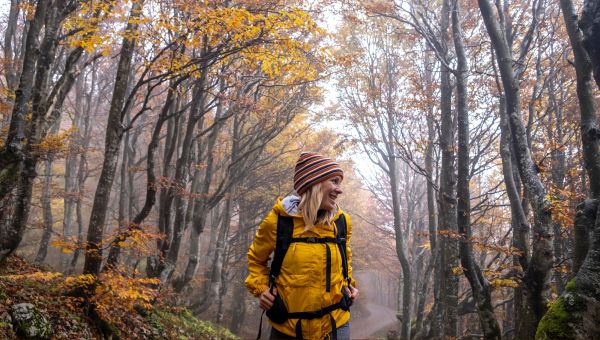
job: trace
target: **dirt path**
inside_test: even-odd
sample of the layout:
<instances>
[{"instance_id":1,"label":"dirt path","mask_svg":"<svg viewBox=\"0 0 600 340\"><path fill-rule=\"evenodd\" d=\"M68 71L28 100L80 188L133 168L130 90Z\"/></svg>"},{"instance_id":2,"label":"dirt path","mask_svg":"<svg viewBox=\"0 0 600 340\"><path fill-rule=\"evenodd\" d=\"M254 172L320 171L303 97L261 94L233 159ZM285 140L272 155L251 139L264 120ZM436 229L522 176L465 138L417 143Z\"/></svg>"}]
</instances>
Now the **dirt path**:
<instances>
[{"instance_id":1,"label":"dirt path","mask_svg":"<svg viewBox=\"0 0 600 340\"><path fill-rule=\"evenodd\" d=\"M369 339L370 336L384 328L391 326L391 325L397 321L395 317L396 311L388 307L373 303L368 300L361 300L359 295L358 304L359 302L361 307L357 306L357 312L350 318L350 329L351 339ZM368 296L370 291L373 287L370 274L367 270L353 273L359 283L359 287L365 294L362 296Z\"/></svg>"},{"instance_id":2,"label":"dirt path","mask_svg":"<svg viewBox=\"0 0 600 340\"><path fill-rule=\"evenodd\" d=\"M350 329L351 339L368 339L371 335L384 328L396 322L395 315L395 311L385 306L375 304L367 303L365 309L369 312L369 316L365 318L352 318L350 322Z\"/></svg>"}]
</instances>

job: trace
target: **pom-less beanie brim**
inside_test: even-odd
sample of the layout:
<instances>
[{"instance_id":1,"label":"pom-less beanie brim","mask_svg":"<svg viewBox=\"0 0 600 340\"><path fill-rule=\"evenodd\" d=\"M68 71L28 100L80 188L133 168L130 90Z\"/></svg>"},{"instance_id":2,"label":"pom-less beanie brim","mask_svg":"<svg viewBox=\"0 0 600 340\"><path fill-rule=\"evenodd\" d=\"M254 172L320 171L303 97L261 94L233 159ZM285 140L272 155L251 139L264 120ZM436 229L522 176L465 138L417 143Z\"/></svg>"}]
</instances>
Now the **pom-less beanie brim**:
<instances>
[{"instance_id":1,"label":"pom-less beanie brim","mask_svg":"<svg viewBox=\"0 0 600 340\"><path fill-rule=\"evenodd\" d=\"M303 152L300 156L295 166L294 183L294 188L298 194L302 194L310 187L331 178L338 176L343 177L343 172L338 163L319 154L307 152Z\"/></svg>"}]
</instances>

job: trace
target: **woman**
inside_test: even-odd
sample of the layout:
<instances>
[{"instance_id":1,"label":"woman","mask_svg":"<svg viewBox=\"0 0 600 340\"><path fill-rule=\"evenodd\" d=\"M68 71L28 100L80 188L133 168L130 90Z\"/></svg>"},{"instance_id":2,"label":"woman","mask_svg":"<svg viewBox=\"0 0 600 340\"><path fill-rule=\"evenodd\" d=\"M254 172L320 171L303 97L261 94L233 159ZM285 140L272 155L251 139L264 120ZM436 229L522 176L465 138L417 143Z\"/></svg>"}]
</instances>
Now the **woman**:
<instances>
[{"instance_id":1,"label":"woman","mask_svg":"<svg viewBox=\"0 0 600 340\"><path fill-rule=\"evenodd\" d=\"M351 260L351 251L348 245L352 232L349 216L338 207L336 200L342 192L343 171L336 162L315 153L302 153L296 164L294 178L294 188L300 197L293 195L277 201L272 210L259 227L248 253L249 274L245 282L251 293L259 298L260 307L268 313L272 327L271 339L288 339L292 338L317 339L328 337L340 339L349 339L349 307L358 295L352 275ZM268 264L270 256L275 251L270 270Z\"/></svg>"}]
</instances>

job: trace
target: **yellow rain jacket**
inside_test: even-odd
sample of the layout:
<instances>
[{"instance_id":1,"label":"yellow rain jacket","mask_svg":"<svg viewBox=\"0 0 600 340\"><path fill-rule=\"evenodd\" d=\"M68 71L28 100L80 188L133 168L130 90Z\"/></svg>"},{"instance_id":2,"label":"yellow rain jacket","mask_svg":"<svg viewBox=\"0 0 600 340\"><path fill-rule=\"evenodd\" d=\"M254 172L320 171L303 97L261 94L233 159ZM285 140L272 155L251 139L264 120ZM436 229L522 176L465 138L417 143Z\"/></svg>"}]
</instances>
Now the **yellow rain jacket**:
<instances>
[{"instance_id":1,"label":"yellow rain jacket","mask_svg":"<svg viewBox=\"0 0 600 340\"><path fill-rule=\"evenodd\" d=\"M334 243L329 244L331 251L331 287L330 292L326 292L326 245L318 243L307 243L293 242L286 253L281 269L276 281L277 292L284 302L289 312L308 312L322 309L340 301L342 297L341 291L343 286L347 284L343 278L342 261L338 246ZM248 253L248 261L249 275L244 282L251 293L257 297L269 287L269 269L267 265L276 243L276 233L278 215L293 217L294 226L293 237L335 237L335 226L316 225L312 230L304 232L304 224L302 216L298 214L291 215L287 213L279 199L271 211L260 225ZM302 325L303 339L321 339L331 332L332 328L329 315L310 320L302 319ZM348 215L338 208L334 221L345 213L347 228L347 242L348 274L352 278L352 270L351 263L352 253L348 245L352 234L351 222ZM295 336L295 326L298 319L289 319L280 325L269 321L275 329L289 336ZM337 309L331 313L334 318L338 328L348 322L350 313L341 309ZM350 285L355 286L354 279Z\"/></svg>"}]
</instances>

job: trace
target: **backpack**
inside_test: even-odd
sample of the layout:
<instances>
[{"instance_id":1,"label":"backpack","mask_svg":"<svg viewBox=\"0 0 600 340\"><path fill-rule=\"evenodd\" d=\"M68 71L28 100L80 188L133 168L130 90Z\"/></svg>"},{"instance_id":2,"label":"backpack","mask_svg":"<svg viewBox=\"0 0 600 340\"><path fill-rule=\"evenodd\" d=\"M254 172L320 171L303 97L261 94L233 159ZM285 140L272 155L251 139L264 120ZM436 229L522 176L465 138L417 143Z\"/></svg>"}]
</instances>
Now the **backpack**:
<instances>
[{"instance_id":1,"label":"backpack","mask_svg":"<svg viewBox=\"0 0 600 340\"><path fill-rule=\"evenodd\" d=\"M320 243L325 244L326 250L326 291L330 293L331 283L331 250L328 243L335 243L338 247L342 260L342 269L344 278L349 286L351 279L348 274L348 264L346 250L347 241L346 237L347 233L347 228L345 215L341 214L339 218L335 221L337 232L336 237L311 237L293 238L293 217L278 215L276 245L269 275L269 281L271 289L275 286L275 281L281 270L282 264L287 251L290 245L295 242L308 243ZM302 339L302 332L301 319L307 319L308 320L322 317L329 314L332 327L332 338L337 340L337 329L334 318L331 314L334 310L341 309L348 311L352 301L343 288L341 301L332 305L316 311L288 312L288 311L282 299L276 294L273 306L266 312L267 316L274 322L280 324L291 318L298 319L296 326L296 338ZM260 339L261 331L260 327L257 339ZM262 314L261 316L261 326L262 324Z\"/></svg>"}]
</instances>

